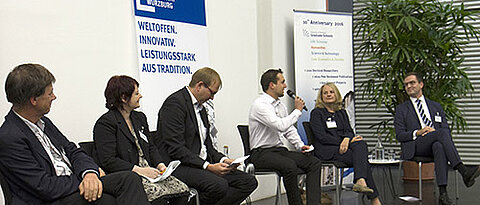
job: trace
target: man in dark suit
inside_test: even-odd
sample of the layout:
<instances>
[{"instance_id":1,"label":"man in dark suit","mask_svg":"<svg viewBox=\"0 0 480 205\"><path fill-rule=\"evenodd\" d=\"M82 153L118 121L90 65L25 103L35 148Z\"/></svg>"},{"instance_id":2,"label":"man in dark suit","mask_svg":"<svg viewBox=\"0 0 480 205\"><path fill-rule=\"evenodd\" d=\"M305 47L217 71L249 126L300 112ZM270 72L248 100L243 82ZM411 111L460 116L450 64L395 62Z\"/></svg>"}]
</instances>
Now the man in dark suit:
<instances>
[{"instance_id":1,"label":"man in dark suit","mask_svg":"<svg viewBox=\"0 0 480 205\"><path fill-rule=\"evenodd\" d=\"M158 118L156 144L160 151L166 151L170 158L180 160L182 164L179 166L173 174L189 186L195 188L200 192L201 204L219 204L224 205L235 204L239 204L254 191L257 186L257 182L254 177L243 172L236 170L237 165L232 165L233 159L228 158L213 147L209 134L209 123L206 111L203 103L209 99L213 99L215 95L221 87L221 79L217 72L210 68L206 67L196 71L193 75L189 85L170 95L163 104L158 114Z\"/></svg>"},{"instance_id":2,"label":"man in dark suit","mask_svg":"<svg viewBox=\"0 0 480 205\"><path fill-rule=\"evenodd\" d=\"M452 204L449 198L446 190L448 171L448 163L460 172L467 187L471 187L475 183L475 178L480 175L480 166L466 167L462 162L453 141L444 111L439 103L426 99L422 92L424 84L420 74L413 72L407 74L404 80L405 89L410 99L396 108L396 113L394 123L397 138L401 143L403 159L411 159L415 156L433 156L435 163L436 180L440 190L439 204Z\"/></svg>"},{"instance_id":3,"label":"man in dark suit","mask_svg":"<svg viewBox=\"0 0 480 205\"><path fill-rule=\"evenodd\" d=\"M54 76L43 66L36 64L24 64L16 67L9 73L5 85L7 99L14 105L5 118L5 121L0 128L0 170L5 177L12 192L12 198L13 204L88 204L92 202L96 204L149 204L142 186L140 178L130 172L122 172L101 177L103 174L90 157L73 143L69 141L45 115L50 111L52 101L56 99L52 86L55 81Z\"/></svg>"}]
</instances>

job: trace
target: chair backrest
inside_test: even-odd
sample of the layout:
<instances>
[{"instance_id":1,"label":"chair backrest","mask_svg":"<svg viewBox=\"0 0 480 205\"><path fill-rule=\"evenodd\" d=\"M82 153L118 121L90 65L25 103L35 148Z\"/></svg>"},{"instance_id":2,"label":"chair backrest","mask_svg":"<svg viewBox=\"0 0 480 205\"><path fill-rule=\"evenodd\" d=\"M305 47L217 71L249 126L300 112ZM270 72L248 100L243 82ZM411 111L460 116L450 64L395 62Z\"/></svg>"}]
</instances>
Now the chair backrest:
<instances>
[{"instance_id":1,"label":"chair backrest","mask_svg":"<svg viewBox=\"0 0 480 205\"><path fill-rule=\"evenodd\" d=\"M248 125L237 125L237 128L239 132L242 139L242 141L244 149L244 156L249 155L250 155L250 149L249 136Z\"/></svg>"},{"instance_id":2,"label":"chair backrest","mask_svg":"<svg viewBox=\"0 0 480 205\"><path fill-rule=\"evenodd\" d=\"M92 158L93 158L94 162L99 165L99 161L98 161L96 152L95 145L93 141L89 141L85 142L80 142L79 145L87 154L88 155Z\"/></svg>"},{"instance_id":3,"label":"chair backrest","mask_svg":"<svg viewBox=\"0 0 480 205\"><path fill-rule=\"evenodd\" d=\"M310 125L309 121L306 121L302 122L302 124L306 133L307 140L309 145L313 144L314 140L313 132L310 126Z\"/></svg>"}]
</instances>

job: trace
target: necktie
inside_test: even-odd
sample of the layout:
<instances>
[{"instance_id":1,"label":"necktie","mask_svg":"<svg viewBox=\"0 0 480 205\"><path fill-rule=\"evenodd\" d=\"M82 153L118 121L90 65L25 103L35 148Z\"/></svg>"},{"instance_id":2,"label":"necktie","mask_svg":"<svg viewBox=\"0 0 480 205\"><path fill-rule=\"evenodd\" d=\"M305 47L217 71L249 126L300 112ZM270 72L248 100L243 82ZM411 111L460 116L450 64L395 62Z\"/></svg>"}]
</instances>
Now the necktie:
<instances>
[{"instance_id":1,"label":"necktie","mask_svg":"<svg viewBox=\"0 0 480 205\"><path fill-rule=\"evenodd\" d=\"M428 126L433 128L433 123L429 120L425 114L421 101L422 100L417 99L416 101L418 112L419 112L423 122Z\"/></svg>"},{"instance_id":2,"label":"necktie","mask_svg":"<svg viewBox=\"0 0 480 205\"><path fill-rule=\"evenodd\" d=\"M209 127L209 123L207 113L205 108L204 107L201 111L200 109L200 113L201 119L205 128L207 128L207 134L208 136L208 132L210 125Z\"/></svg>"}]
</instances>

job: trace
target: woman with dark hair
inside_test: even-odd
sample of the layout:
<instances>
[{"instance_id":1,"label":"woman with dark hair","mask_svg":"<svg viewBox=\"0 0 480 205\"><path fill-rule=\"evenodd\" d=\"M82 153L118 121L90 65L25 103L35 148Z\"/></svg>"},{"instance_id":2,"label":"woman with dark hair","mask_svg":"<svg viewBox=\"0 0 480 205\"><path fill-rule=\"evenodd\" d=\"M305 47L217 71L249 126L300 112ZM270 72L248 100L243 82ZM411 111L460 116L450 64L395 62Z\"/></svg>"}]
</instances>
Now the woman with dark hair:
<instances>
[{"instance_id":1,"label":"woman with dark hair","mask_svg":"<svg viewBox=\"0 0 480 205\"><path fill-rule=\"evenodd\" d=\"M368 160L368 150L367 145L361 136L355 136L352 128L349 123L349 118L346 112L342 107L342 98L338 89L333 83L328 83L323 85L319 91L316 101L316 108L311 112L310 119L310 124L314 137L313 143L315 147L314 153L319 159L323 160L340 161L354 167L354 182L353 191L366 194L372 204L376 205L381 203L378 197L378 192L374 183Z\"/></svg>"},{"instance_id":2,"label":"woman with dark hair","mask_svg":"<svg viewBox=\"0 0 480 205\"><path fill-rule=\"evenodd\" d=\"M145 114L134 110L140 106L139 101L142 96L138 90L139 83L134 79L128 76L114 76L109 80L105 91L106 107L110 110L100 117L97 121L94 127L94 141L101 167L108 173L126 170L130 170L141 176L145 191L149 201L161 204L186 204L188 197L188 187L182 182L173 176L168 177L164 180L153 183L144 177L155 178L159 177L166 168L162 158L151 137Z\"/></svg>"}]
</instances>

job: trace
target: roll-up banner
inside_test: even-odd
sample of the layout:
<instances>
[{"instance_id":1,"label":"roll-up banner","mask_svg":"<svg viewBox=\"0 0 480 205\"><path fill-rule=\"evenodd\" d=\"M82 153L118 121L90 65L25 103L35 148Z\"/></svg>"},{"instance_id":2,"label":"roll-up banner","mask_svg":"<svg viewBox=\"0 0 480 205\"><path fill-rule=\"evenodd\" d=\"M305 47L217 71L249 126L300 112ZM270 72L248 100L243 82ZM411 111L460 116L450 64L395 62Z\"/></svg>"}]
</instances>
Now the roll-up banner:
<instances>
[{"instance_id":1,"label":"roll-up banner","mask_svg":"<svg viewBox=\"0 0 480 205\"><path fill-rule=\"evenodd\" d=\"M354 90L353 67L352 26L352 14L348 13L333 13L302 11L295 10L294 13L294 40L296 93L305 100L306 105L308 112L303 111L302 115L298 121L298 131L304 142L308 142L301 122L310 120L310 111L315 108L315 102L318 92L322 85L328 82L334 82L339 89L343 98L347 95L345 104L348 115L349 114L352 127L355 128L354 117L353 92Z\"/></svg>"},{"instance_id":2,"label":"roll-up banner","mask_svg":"<svg viewBox=\"0 0 480 205\"><path fill-rule=\"evenodd\" d=\"M134 6L134 13L136 33L135 37L137 44L140 91L143 96L141 103L141 108L147 116L150 130L156 130L157 115L160 108L166 98L172 93L189 83L192 74L198 69L208 65L208 40L206 23L205 4L204 0L187 1L165 0L133 0Z\"/></svg>"}]
</instances>

